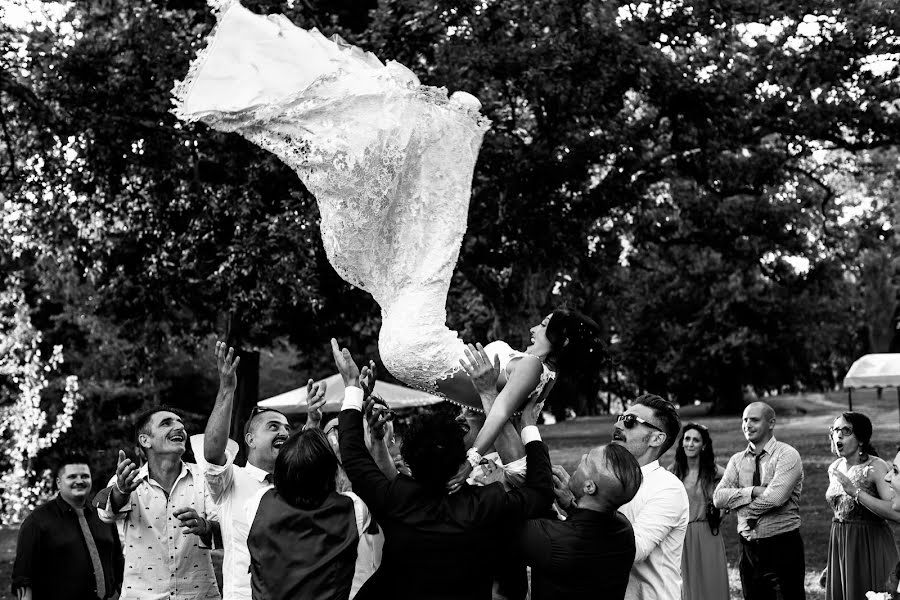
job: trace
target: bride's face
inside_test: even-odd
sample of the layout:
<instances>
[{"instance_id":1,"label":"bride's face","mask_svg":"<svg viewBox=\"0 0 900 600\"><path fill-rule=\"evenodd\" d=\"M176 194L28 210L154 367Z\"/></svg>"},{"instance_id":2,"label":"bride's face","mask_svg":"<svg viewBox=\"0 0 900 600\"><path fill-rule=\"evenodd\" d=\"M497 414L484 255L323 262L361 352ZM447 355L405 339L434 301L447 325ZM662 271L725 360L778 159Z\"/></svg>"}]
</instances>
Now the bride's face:
<instances>
[{"instance_id":1,"label":"bride's face","mask_svg":"<svg viewBox=\"0 0 900 600\"><path fill-rule=\"evenodd\" d=\"M526 348L526 352L542 357L546 357L552 351L552 346L546 335L546 331L552 315L547 315L540 324L535 326L530 329L531 337L531 344Z\"/></svg>"}]
</instances>

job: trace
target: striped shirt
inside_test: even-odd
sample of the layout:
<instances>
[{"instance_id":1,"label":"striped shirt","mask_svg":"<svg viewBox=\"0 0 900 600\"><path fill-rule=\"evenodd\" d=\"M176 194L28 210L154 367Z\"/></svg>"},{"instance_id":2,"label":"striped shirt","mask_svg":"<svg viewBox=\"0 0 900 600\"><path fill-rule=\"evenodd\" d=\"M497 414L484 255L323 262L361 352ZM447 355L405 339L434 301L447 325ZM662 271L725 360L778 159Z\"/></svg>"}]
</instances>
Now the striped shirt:
<instances>
[{"instance_id":1,"label":"striped shirt","mask_svg":"<svg viewBox=\"0 0 900 600\"><path fill-rule=\"evenodd\" d=\"M735 510L738 518L738 532L746 540L768 538L800 528L799 503L803 478L803 469L800 455L792 446L777 441L773 436L761 451L760 464L760 482L766 487L765 491L754 499L752 495L756 456L751 445L731 457L724 474L714 493L714 503L718 508Z\"/></svg>"}]
</instances>

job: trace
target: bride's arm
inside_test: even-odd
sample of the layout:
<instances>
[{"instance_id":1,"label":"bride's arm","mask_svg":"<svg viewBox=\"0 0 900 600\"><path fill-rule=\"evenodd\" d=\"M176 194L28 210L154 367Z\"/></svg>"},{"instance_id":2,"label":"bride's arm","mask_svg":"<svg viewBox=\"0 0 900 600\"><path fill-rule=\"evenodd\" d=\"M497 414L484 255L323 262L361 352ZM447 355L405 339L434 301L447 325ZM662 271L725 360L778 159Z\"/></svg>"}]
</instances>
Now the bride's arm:
<instances>
[{"instance_id":1,"label":"bride's arm","mask_svg":"<svg viewBox=\"0 0 900 600\"><path fill-rule=\"evenodd\" d=\"M502 429L516 410L522 407L539 383L543 368L541 361L537 357L525 356L518 360L509 380L497 396L473 446L480 454L494 444Z\"/></svg>"}]
</instances>

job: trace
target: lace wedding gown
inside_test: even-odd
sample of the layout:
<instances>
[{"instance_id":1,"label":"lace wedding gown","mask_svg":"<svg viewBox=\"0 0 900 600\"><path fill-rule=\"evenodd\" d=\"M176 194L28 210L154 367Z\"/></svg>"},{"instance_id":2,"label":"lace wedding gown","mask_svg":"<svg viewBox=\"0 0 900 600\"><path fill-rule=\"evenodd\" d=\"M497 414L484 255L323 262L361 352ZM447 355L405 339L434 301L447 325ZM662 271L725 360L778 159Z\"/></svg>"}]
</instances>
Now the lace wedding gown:
<instances>
[{"instance_id":1,"label":"lace wedding gown","mask_svg":"<svg viewBox=\"0 0 900 600\"><path fill-rule=\"evenodd\" d=\"M464 344L446 325L446 296L465 230L474 166L489 121L480 114L479 100L461 91L448 97L445 89L421 85L413 72L396 62L382 63L372 54L349 45L336 36L328 40L316 30L298 29L283 15L259 16L234 2L214 2L218 23L205 48L192 63L186 81L175 84L175 115L186 121L202 121L217 130L237 133L276 155L293 168L318 201L323 242L330 262L344 280L371 293L383 311L378 350L388 371L407 384L442 396L437 383L455 375ZM471 398L464 403L479 409Z\"/></svg>"}]
</instances>

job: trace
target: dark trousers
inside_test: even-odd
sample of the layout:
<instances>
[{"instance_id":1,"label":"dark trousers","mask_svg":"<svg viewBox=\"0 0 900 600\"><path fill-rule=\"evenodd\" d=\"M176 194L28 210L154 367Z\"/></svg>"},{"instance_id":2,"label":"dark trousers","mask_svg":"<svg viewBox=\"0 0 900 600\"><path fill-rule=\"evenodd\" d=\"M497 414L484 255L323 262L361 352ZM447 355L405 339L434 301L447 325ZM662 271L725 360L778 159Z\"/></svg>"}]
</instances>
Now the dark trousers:
<instances>
[{"instance_id":1,"label":"dark trousers","mask_svg":"<svg viewBox=\"0 0 900 600\"><path fill-rule=\"evenodd\" d=\"M741 537L742 549L739 567L744 600L805 600L805 562L803 542L798 529L774 536L750 541Z\"/></svg>"}]
</instances>

